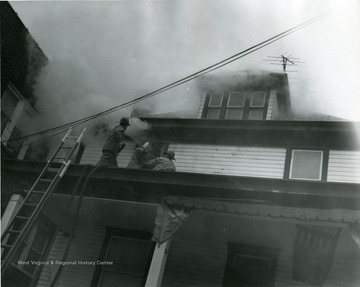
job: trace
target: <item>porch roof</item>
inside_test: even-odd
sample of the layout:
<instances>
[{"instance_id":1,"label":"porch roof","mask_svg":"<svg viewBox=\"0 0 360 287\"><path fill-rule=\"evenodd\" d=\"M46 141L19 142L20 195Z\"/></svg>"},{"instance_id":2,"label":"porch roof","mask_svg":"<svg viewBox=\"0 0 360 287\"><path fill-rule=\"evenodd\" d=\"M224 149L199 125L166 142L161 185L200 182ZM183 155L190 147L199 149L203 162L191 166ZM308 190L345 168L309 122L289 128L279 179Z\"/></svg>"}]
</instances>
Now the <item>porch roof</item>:
<instances>
[{"instance_id":1,"label":"porch roof","mask_svg":"<svg viewBox=\"0 0 360 287\"><path fill-rule=\"evenodd\" d=\"M258 200L279 206L303 208L360 210L360 185L351 183L314 182L310 181L275 179L190 173L178 172L174 173L146 170L138 170L122 168L104 168L98 170L93 174L86 192L85 196L160 204L161 199L168 196L176 196L224 200L249 200L253 202ZM26 181L30 186L46 164L42 162L34 162L4 159L2 163L2 169L11 174L15 182ZM68 169L56 191L60 194L70 194L85 167L84 165L71 165ZM95 166L87 166L86 176Z\"/></svg>"}]
</instances>

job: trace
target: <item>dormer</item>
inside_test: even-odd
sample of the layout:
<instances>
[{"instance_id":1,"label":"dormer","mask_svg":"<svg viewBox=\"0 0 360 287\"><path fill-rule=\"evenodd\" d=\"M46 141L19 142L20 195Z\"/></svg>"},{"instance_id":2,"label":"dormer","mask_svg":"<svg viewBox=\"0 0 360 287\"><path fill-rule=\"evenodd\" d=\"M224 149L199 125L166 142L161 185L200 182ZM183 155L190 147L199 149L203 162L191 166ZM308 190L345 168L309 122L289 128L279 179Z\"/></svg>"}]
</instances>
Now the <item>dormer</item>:
<instances>
[{"instance_id":1,"label":"dormer","mask_svg":"<svg viewBox=\"0 0 360 287\"><path fill-rule=\"evenodd\" d=\"M208 119L243 120L275 120L283 117L290 112L290 101L288 79L286 74L274 73L241 71L241 72L219 76L205 76L198 81L199 87L202 93L200 105L197 118Z\"/></svg>"}]
</instances>

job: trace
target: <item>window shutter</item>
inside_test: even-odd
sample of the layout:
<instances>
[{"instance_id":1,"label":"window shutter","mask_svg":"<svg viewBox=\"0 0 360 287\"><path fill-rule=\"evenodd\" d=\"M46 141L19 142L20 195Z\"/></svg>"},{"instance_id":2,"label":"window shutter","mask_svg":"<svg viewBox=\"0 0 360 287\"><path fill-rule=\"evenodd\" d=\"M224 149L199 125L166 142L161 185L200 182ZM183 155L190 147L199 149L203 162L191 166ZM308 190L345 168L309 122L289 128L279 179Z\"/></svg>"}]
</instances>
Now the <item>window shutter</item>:
<instances>
[{"instance_id":1,"label":"window shutter","mask_svg":"<svg viewBox=\"0 0 360 287\"><path fill-rule=\"evenodd\" d=\"M332 264L333 263L334 253L341 230L341 228L337 229L332 228L326 230L318 228L298 225L296 237L294 242L293 271L293 280L307 283L316 286L322 286L326 278Z\"/></svg>"}]
</instances>

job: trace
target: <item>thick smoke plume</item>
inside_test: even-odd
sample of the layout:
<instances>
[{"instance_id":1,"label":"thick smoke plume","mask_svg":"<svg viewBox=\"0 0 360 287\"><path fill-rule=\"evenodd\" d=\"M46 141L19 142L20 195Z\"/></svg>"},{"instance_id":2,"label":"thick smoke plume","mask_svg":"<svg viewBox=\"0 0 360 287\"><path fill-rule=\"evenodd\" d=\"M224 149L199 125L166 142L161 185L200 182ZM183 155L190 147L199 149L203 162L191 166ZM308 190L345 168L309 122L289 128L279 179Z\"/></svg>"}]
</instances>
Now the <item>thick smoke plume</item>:
<instances>
[{"instance_id":1,"label":"thick smoke plume","mask_svg":"<svg viewBox=\"0 0 360 287\"><path fill-rule=\"evenodd\" d=\"M306 1L289 2L281 0L265 1L228 1L226 6L217 1L166 1L50 2L12 2L11 4L49 59L49 64L43 69L35 87L38 111L44 116L41 121L41 129L66 123L104 110L126 102L146 91L151 91L191 74L243 50L323 12L338 2ZM307 64L296 67L295 80L290 79L291 97L296 109L324 113L351 119L357 118L359 113L354 92L359 90L359 82L355 80L358 75L359 47L358 18L352 22L354 13L360 9L350 1L343 1L354 9L334 14L235 62L219 70L241 71L251 69L281 71L281 66L272 66L262 60L269 56L278 56L287 51ZM135 105L135 109L154 115L165 114L181 117L193 117L197 113L200 92L193 81ZM111 127L123 116L130 116L134 106L87 123L88 130L103 125ZM310 87L307 81L313 78L316 85ZM303 74L304 66L308 69Z\"/></svg>"}]
</instances>

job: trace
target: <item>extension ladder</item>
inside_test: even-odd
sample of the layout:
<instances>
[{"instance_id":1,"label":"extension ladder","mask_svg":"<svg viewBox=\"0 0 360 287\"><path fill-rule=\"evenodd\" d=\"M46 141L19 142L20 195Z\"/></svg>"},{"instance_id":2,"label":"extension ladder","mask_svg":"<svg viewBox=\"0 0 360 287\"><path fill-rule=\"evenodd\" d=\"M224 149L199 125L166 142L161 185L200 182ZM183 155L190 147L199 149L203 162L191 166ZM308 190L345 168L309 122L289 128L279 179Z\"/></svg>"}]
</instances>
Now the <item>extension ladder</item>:
<instances>
[{"instance_id":1,"label":"extension ladder","mask_svg":"<svg viewBox=\"0 0 360 287\"><path fill-rule=\"evenodd\" d=\"M79 136L71 136L72 127L70 128L65 135L52 157L48 162L31 188L27 193L16 214L10 222L1 237L2 261L1 271L4 272L9 265L13 260L20 246L25 239L29 231L41 213L43 208L47 202L71 163L71 157L79 145L86 128L82 132Z\"/></svg>"}]
</instances>

